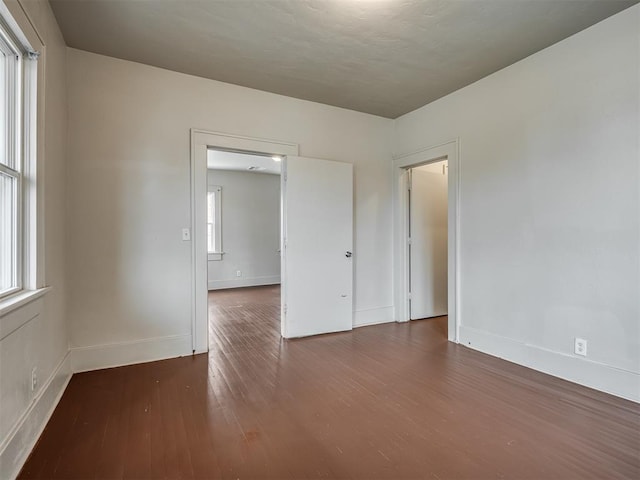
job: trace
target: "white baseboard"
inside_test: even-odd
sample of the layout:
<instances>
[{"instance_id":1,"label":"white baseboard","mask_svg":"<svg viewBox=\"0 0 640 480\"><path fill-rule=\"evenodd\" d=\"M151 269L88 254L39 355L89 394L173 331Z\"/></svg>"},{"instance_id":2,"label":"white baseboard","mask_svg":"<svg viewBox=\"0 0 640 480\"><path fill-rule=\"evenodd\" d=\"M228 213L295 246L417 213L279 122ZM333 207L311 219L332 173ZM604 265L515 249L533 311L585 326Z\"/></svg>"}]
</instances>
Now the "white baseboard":
<instances>
[{"instance_id":1,"label":"white baseboard","mask_svg":"<svg viewBox=\"0 0 640 480\"><path fill-rule=\"evenodd\" d=\"M387 306L385 307L380 307L369 309L358 310L354 311L353 322L353 326L354 328L385 323L394 322L394 310L393 306Z\"/></svg>"},{"instance_id":2,"label":"white baseboard","mask_svg":"<svg viewBox=\"0 0 640 480\"><path fill-rule=\"evenodd\" d=\"M281 284L281 279L280 275L275 275L273 276L251 277L226 280L212 280L208 281L208 290L213 290L235 288Z\"/></svg>"},{"instance_id":3,"label":"white baseboard","mask_svg":"<svg viewBox=\"0 0 640 480\"><path fill-rule=\"evenodd\" d=\"M0 479L14 479L20 471L43 431L67 386L72 374L71 361L68 351L35 397L0 447Z\"/></svg>"},{"instance_id":4,"label":"white baseboard","mask_svg":"<svg viewBox=\"0 0 640 480\"><path fill-rule=\"evenodd\" d=\"M526 344L504 337L460 325L460 344L523 366L585 386L636 402L640 402L640 374L571 355L545 349L534 345Z\"/></svg>"},{"instance_id":5,"label":"white baseboard","mask_svg":"<svg viewBox=\"0 0 640 480\"><path fill-rule=\"evenodd\" d=\"M74 373L147 362L184 356L192 354L192 345L191 334L155 338L111 344L71 348L72 369Z\"/></svg>"}]
</instances>

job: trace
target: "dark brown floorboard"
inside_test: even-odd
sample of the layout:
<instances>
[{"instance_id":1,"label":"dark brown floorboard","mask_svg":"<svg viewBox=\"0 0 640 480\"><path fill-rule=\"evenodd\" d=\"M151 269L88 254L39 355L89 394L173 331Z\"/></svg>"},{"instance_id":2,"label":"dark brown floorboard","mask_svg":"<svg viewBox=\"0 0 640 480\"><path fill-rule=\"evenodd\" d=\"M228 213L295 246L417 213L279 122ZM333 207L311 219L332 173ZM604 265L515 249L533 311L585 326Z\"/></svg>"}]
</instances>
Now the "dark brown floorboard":
<instances>
[{"instance_id":1,"label":"dark brown floorboard","mask_svg":"<svg viewBox=\"0 0 640 480\"><path fill-rule=\"evenodd\" d=\"M21 473L20 478L75 478L88 479L205 478L243 479L258 478L463 479L503 478L535 479L640 478L640 405L585 388L446 342L446 317L402 324L387 324L357 329L352 332L288 341L279 339L279 288L262 287L210 293L211 353L200 355L74 375L40 440Z\"/></svg>"}]
</instances>

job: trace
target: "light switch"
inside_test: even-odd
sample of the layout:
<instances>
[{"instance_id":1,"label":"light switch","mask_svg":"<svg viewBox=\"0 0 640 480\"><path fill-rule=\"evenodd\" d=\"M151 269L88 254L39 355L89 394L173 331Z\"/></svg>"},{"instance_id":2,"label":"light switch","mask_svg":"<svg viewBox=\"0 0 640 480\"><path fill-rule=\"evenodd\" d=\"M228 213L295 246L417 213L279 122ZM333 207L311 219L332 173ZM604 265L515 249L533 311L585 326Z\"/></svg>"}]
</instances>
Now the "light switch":
<instances>
[{"instance_id":1,"label":"light switch","mask_svg":"<svg viewBox=\"0 0 640 480\"><path fill-rule=\"evenodd\" d=\"M190 233L190 229L188 228L183 228L182 231L182 240L185 241L190 241L191 239Z\"/></svg>"}]
</instances>

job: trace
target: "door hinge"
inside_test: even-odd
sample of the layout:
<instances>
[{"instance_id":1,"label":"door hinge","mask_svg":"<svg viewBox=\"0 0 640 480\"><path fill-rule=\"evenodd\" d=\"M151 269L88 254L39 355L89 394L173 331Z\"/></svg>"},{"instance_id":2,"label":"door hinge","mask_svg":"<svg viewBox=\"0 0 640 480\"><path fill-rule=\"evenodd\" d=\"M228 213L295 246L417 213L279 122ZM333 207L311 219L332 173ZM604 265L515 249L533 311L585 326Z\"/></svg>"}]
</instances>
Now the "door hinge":
<instances>
[{"instance_id":1,"label":"door hinge","mask_svg":"<svg viewBox=\"0 0 640 480\"><path fill-rule=\"evenodd\" d=\"M408 294L408 300L411 300L412 299L412 295L410 291Z\"/></svg>"},{"instance_id":2,"label":"door hinge","mask_svg":"<svg viewBox=\"0 0 640 480\"><path fill-rule=\"evenodd\" d=\"M288 310L288 307L285 303L284 307L283 312L284 310L284 315L286 315Z\"/></svg>"},{"instance_id":3,"label":"door hinge","mask_svg":"<svg viewBox=\"0 0 640 480\"><path fill-rule=\"evenodd\" d=\"M410 169L408 172L407 187L407 189L410 191L412 188L412 173Z\"/></svg>"},{"instance_id":4,"label":"door hinge","mask_svg":"<svg viewBox=\"0 0 640 480\"><path fill-rule=\"evenodd\" d=\"M410 237L408 237L407 241L408 245L411 245L412 243L412 238Z\"/></svg>"}]
</instances>

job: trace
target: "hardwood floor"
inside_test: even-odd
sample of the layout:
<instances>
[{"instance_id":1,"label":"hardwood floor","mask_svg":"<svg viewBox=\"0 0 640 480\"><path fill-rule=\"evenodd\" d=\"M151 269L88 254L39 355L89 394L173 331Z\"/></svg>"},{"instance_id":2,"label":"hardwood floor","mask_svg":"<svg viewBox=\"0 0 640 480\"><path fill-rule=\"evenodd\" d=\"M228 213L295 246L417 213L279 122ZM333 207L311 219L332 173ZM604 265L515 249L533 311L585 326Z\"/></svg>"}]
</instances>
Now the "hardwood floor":
<instances>
[{"instance_id":1,"label":"hardwood floor","mask_svg":"<svg viewBox=\"0 0 640 480\"><path fill-rule=\"evenodd\" d=\"M289 341L279 339L279 303L277 286L221 291L210 295L212 345L210 354L111 369L75 375L19 478L213 478L238 479L265 478L456 479L513 478L531 479L640 478L640 405L579 386L446 342L446 317L403 324L387 324L362 328L350 332Z\"/></svg>"}]
</instances>

